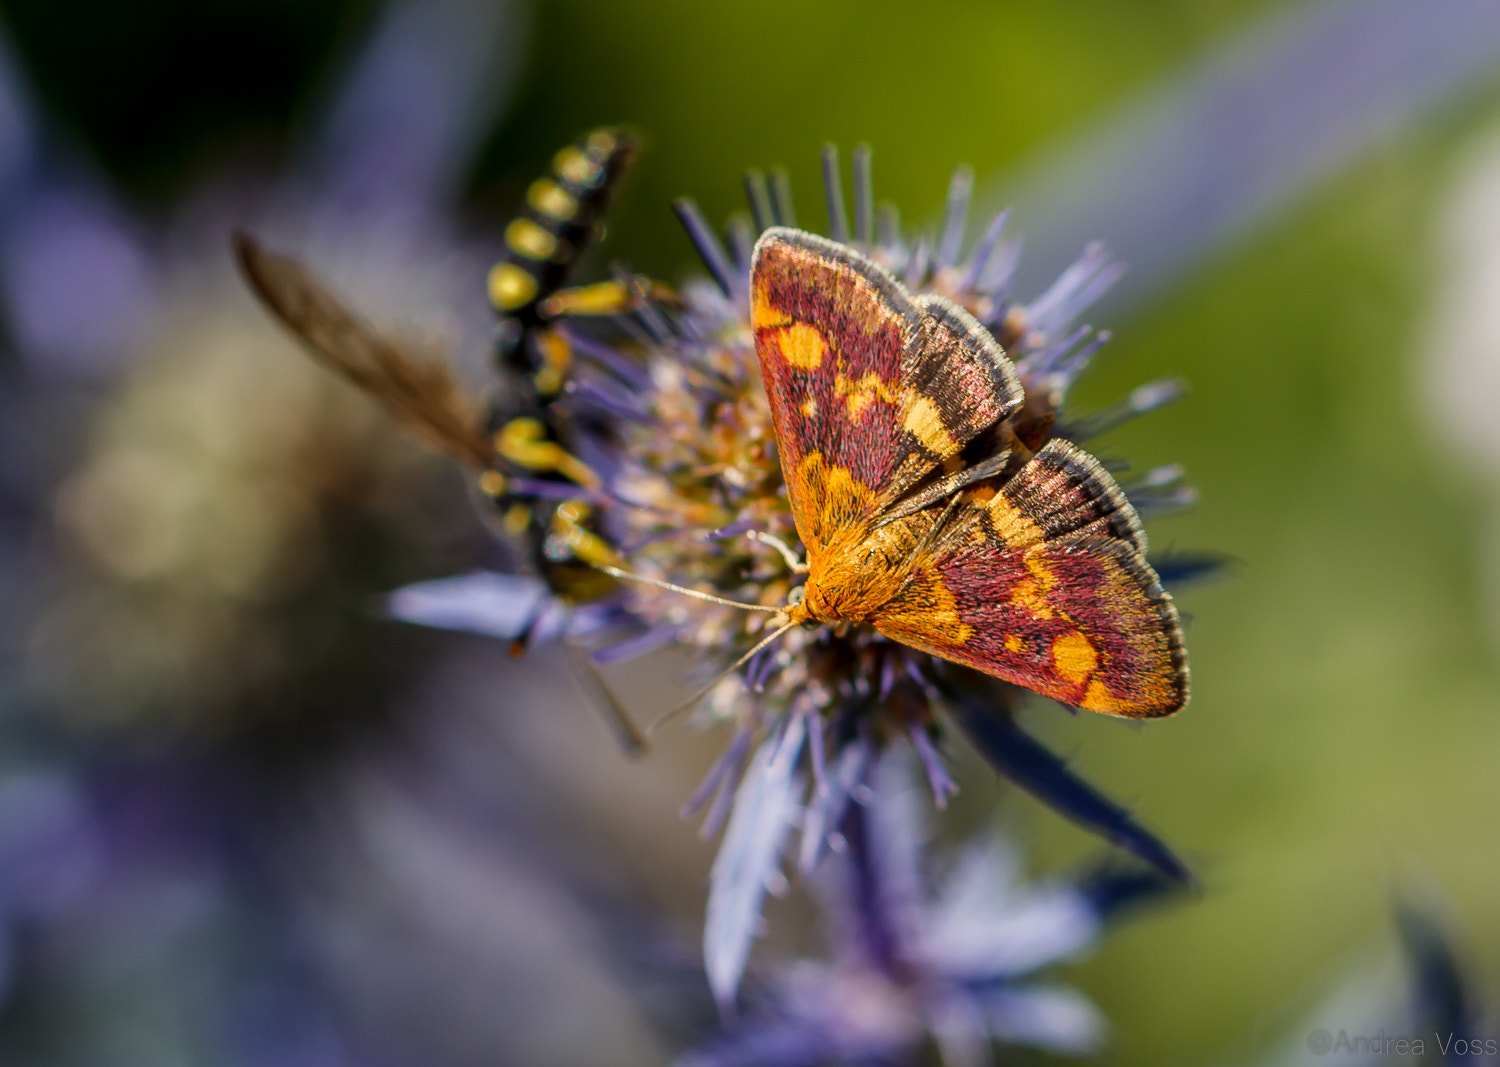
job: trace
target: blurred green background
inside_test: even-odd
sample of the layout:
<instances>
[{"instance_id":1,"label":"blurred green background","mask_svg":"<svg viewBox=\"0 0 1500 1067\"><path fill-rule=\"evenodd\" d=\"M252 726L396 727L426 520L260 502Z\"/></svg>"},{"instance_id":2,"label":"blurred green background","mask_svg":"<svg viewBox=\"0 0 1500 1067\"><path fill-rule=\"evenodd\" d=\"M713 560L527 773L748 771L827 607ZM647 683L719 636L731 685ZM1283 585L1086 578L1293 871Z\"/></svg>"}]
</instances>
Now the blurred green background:
<instances>
[{"instance_id":1,"label":"blurred green background","mask_svg":"<svg viewBox=\"0 0 1500 1067\"><path fill-rule=\"evenodd\" d=\"M1189 400L1110 436L1106 449L1144 466L1181 460L1202 497L1196 511L1152 524L1154 544L1224 551L1237 561L1225 581L1186 593L1194 698L1184 715L1142 729L1038 706L1026 722L1187 855L1204 876L1202 895L1116 934L1071 973L1115 1024L1110 1061L1132 1065L1242 1059L1291 1025L1373 941L1389 940L1391 900L1411 884L1440 886L1483 981L1500 988L1500 857L1493 823L1500 801L1500 659L1484 570L1493 535L1500 458L1467 455L1433 384L1431 337L1448 271L1441 226L1460 176L1500 121L1500 93L1489 87L1388 137L1151 296L1110 312L1115 337L1076 398L1087 409L1161 374L1189 380ZM816 156L824 141L874 146L877 193L918 221L938 212L952 165L972 163L984 188L1212 49L1288 5L1215 0L1043 3L620 3L544 2L527 11L524 73L474 172L466 202L475 228L494 227L558 146L593 124L628 121L647 135L648 151L613 221L606 254L674 278L688 268L691 249L666 210L671 197L689 192L715 220L740 207L740 174L747 165L787 164L805 224L821 225ZM243 157L273 160L292 150L310 105L373 17L369 3L96 3L10 0L0 10L47 105L145 212L164 212L206 175ZM1033 842L1039 870L1066 864L1094 850L1094 842L1028 800L1011 798L997 808ZM968 755L952 826L989 823L1003 793ZM690 838L689 826L667 821L652 832Z\"/></svg>"}]
</instances>

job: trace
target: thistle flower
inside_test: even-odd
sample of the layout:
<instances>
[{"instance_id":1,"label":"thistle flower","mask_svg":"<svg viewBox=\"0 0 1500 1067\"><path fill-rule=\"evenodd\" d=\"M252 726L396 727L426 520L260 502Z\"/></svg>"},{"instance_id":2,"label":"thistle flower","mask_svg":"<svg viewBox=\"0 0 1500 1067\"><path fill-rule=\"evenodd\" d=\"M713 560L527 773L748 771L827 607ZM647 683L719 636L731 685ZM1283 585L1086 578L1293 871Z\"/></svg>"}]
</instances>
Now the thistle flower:
<instances>
[{"instance_id":1,"label":"thistle flower","mask_svg":"<svg viewBox=\"0 0 1500 1067\"><path fill-rule=\"evenodd\" d=\"M680 1060L680 1067L790 1067L823 1063L911 1063L924 1043L935 1042L948 1065L987 1063L993 1044L1025 1045L1068 1056L1097 1052L1107 1029L1098 1009L1073 989L1033 981L1047 966L1087 952L1106 925L1134 907L1170 891L1174 884L1155 872L1102 868L1081 877L1034 886L1017 882L1017 858L1005 840L993 836L969 844L960 852L935 890L928 890L925 819L907 754L896 749L883 755L873 771L868 803L851 805L838 826L842 848L817 876L831 953L826 961L803 960L774 968L755 988L748 1013Z\"/></svg>"},{"instance_id":2,"label":"thistle flower","mask_svg":"<svg viewBox=\"0 0 1500 1067\"><path fill-rule=\"evenodd\" d=\"M705 811L705 837L729 823L713 878L705 942L711 984L723 1003L733 998L766 890L780 883L780 859L793 826L803 826L798 869L813 870L885 748L903 740L919 755L934 802L941 807L957 787L943 763L938 708L945 708L997 770L1073 819L1183 882L1188 872L1166 846L1020 730L1012 717L1026 691L857 628L796 629L767 644L768 611L747 613L724 600L773 608L787 603L797 581L796 537L753 343L749 303L750 255L756 234L769 226L797 224L785 173L750 173L745 182L752 215L731 221L727 249L690 199L673 205L710 277L688 281L676 299L639 299L605 329L595 320L557 319L548 327L580 357L567 397L596 418L593 427L574 426L570 441L604 476L597 492L574 486L581 508L597 508L613 574L647 582L609 589L582 608L578 620L596 637L625 621L629 636L593 649L592 663L619 661L675 642L696 649L706 667L742 660L705 692L697 720L732 726L732 741L685 811ZM1014 287L1019 245L1006 237L1007 213L996 215L973 246L964 244L973 175L962 167L952 177L943 221L933 233L905 232L894 209L874 205L868 148L855 151L852 224L846 211L837 152L830 146L822 159L832 239L854 245L917 293L942 295L968 311L1004 345L1025 391L1025 403L1004 428L1033 452L1055 437L1082 442L1183 395L1175 379L1149 383L1103 411L1079 414L1064 407L1071 387L1109 336L1077 320L1120 276L1123 267L1092 245L1041 295L1022 301ZM513 600L486 600L478 583L488 578L405 590L391 603L395 615L509 636L522 617ZM1123 486L1136 511L1153 516L1193 502L1179 465L1149 471ZM1209 558L1168 560L1168 579L1188 578L1213 565ZM564 556L570 544L566 510L558 510L548 551ZM664 287L632 278L634 292L660 294ZM533 585L524 595L558 608L546 594ZM571 621L556 623L554 631L577 634Z\"/></svg>"}]
</instances>

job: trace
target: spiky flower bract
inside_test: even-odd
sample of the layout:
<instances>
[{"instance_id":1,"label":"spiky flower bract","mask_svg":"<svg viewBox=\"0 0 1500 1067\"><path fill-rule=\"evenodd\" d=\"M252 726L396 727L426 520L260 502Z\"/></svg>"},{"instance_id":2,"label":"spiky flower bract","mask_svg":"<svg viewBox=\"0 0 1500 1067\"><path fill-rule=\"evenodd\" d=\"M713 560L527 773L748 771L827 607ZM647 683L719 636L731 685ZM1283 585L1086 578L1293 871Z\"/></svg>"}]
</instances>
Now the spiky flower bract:
<instances>
[{"instance_id":1,"label":"spiky flower bract","mask_svg":"<svg viewBox=\"0 0 1500 1067\"><path fill-rule=\"evenodd\" d=\"M908 753L895 750L883 754L871 772L869 801L850 806L839 828L846 847L819 870L814 882L825 920L829 957L758 969L746 994L746 1015L730 1022L678 1062L683 1067L812 1067L815 1063L925 1063L919 1052L931 1042L948 1065L989 1063L992 1046L1031 1046L1066 1056L1097 1052L1107 1031L1102 1015L1085 997L1068 987L1034 981L1045 968L1088 952L1109 922L1171 891L1176 884L1157 872L1106 867L1040 885L1020 882L1018 857L1003 838L990 835L964 845L942 877L931 877L929 829Z\"/></svg>"}]
</instances>

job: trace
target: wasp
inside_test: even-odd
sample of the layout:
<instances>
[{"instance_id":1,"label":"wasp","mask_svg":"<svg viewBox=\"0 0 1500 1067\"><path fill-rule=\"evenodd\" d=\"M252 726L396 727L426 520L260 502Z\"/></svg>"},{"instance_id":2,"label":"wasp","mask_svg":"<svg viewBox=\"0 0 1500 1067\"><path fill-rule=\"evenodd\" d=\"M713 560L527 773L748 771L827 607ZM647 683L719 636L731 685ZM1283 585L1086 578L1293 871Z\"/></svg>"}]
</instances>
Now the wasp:
<instances>
[{"instance_id":1,"label":"wasp","mask_svg":"<svg viewBox=\"0 0 1500 1067\"><path fill-rule=\"evenodd\" d=\"M627 277L573 288L564 287L579 260L603 235L603 216L639 151L635 138L621 128L605 127L593 130L555 154L548 173L528 186L522 210L504 228L505 254L488 273L487 291L499 318L495 344L497 369L503 380L488 413L497 449L509 463L542 479L553 492L561 481L597 491L598 479L576 455L576 431L587 422L559 409L570 387L575 355L571 339L558 325L565 319L618 315L639 304L644 286ZM506 491L509 483L499 471L481 477L480 487L502 511L506 534L524 544L530 564L559 596L578 601L592 600L610 587L595 565L610 562L607 543L598 529L598 511L583 494L557 499L549 493L524 496Z\"/></svg>"},{"instance_id":2,"label":"wasp","mask_svg":"<svg viewBox=\"0 0 1500 1067\"><path fill-rule=\"evenodd\" d=\"M573 344L560 324L570 318L618 315L641 306L652 287L628 276L593 285L563 288L572 266L602 234L601 216L636 152L635 142L620 130L598 129L555 155L550 173L530 186L523 211L505 228L506 254L488 274L488 291L500 319L495 351L500 384L486 404L459 382L446 359L412 341L384 333L354 312L297 259L269 251L243 232L233 234L233 249L244 276L273 314L299 338L314 359L378 401L396 421L472 471L481 493L498 513L504 532L555 597L573 606L613 593L615 582L600 570L620 562L601 525L602 480L576 453L577 420L558 406L567 398L573 375ZM585 656L586 681L627 750L641 748L641 737L612 698ZM524 651L541 608L511 644L515 653Z\"/></svg>"}]
</instances>

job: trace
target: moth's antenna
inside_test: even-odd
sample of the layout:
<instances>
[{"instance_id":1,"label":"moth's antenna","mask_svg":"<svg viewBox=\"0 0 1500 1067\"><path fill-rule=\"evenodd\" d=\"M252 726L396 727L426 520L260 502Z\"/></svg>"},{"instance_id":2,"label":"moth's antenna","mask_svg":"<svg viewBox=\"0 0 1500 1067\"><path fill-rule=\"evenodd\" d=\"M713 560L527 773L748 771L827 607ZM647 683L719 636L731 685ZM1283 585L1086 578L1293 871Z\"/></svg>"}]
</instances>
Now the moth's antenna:
<instances>
[{"instance_id":1,"label":"moth's antenna","mask_svg":"<svg viewBox=\"0 0 1500 1067\"><path fill-rule=\"evenodd\" d=\"M681 714L691 709L713 690L716 686L767 646L799 624L793 619L759 641L749 650L686 701L664 713L647 725L645 732L649 735L662 725Z\"/></svg>"},{"instance_id":2,"label":"moth's antenna","mask_svg":"<svg viewBox=\"0 0 1500 1067\"><path fill-rule=\"evenodd\" d=\"M636 582L675 592L707 602L749 611L777 614L782 612L784 608L741 602L719 597L686 587L626 571L608 564L594 563L595 568L619 580Z\"/></svg>"}]
</instances>

